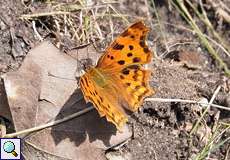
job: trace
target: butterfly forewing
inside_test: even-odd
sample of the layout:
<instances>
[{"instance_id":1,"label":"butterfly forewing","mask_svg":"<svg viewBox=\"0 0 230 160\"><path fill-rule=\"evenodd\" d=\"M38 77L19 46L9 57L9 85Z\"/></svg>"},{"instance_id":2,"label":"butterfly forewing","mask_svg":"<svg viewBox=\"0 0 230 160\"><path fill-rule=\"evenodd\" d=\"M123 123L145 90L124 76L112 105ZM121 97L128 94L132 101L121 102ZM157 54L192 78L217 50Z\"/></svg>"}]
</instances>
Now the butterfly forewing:
<instances>
[{"instance_id":1,"label":"butterfly forewing","mask_svg":"<svg viewBox=\"0 0 230 160\"><path fill-rule=\"evenodd\" d=\"M149 30L144 24L142 21L140 21L132 25L127 29L119 36L115 39L113 43L108 47L103 55L99 60L97 66L98 67L107 69L116 68L121 68L128 65L133 64L145 64L150 62L152 54L148 47L146 43L146 37L147 33Z\"/></svg>"}]
</instances>

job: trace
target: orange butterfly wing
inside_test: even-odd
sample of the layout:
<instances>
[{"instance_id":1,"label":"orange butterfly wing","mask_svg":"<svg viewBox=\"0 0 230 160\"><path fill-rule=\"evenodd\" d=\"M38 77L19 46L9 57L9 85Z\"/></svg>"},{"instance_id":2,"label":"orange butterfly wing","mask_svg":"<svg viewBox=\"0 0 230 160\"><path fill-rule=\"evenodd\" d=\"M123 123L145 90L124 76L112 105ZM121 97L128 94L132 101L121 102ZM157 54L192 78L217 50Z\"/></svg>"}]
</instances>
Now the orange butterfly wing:
<instances>
[{"instance_id":1,"label":"orange butterfly wing","mask_svg":"<svg viewBox=\"0 0 230 160\"><path fill-rule=\"evenodd\" d=\"M137 110L145 97L153 94L153 90L149 86L148 82L150 77L150 72L144 69L142 65L150 62L152 56L151 52L148 48L146 42L146 36L149 29L141 21L132 25L124 32L119 36L116 39L111 45L111 46L107 48L105 52L99 60L96 67L90 69L81 77L80 81L80 85L86 100L92 102L97 110L101 116L106 116L107 120L115 124L118 129L121 130L124 123L128 120L123 108L133 111Z\"/></svg>"},{"instance_id":2,"label":"orange butterfly wing","mask_svg":"<svg viewBox=\"0 0 230 160\"><path fill-rule=\"evenodd\" d=\"M138 21L140 22L135 23L132 25L127 29L118 37L114 41L106 50L104 54L99 60L97 66L98 67L107 69L118 68L132 64L145 64L150 62L152 55L146 43L146 36L149 30L150 29L146 27L142 21Z\"/></svg>"},{"instance_id":3,"label":"orange butterfly wing","mask_svg":"<svg viewBox=\"0 0 230 160\"><path fill-rule=\"evenodd\" d=\"M83 75L80 80L80 84L85 100L91 102L97 110L99 113L100 117L106 116L106 119L114 124L121 131L124 124L128 120L126 116L125 112L122 107L119 103L117 93L112 85L109 85L109 83L105 84L105 86L99 86L94 80L92 75L94 75L94 71L93 69Z\"/></svg>"}]
</instances>

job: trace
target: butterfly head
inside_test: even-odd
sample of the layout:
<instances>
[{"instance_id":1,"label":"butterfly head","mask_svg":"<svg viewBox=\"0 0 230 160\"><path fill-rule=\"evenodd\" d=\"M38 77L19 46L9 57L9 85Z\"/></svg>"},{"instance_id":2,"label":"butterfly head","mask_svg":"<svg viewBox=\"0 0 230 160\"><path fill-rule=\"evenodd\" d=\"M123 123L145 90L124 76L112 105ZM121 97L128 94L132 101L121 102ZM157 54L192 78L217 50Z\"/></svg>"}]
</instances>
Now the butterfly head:
<instances>
[{"instance_id":1,"label":"butterfly head","mask_svg":"<svg viewBox=\"0 0 230 160\"><path fill-rule=\"evenodd\" d=\"M92 68L93 67L93 63L92 59L88 58L86 59L82 59L80 63L80 68L86 72Z\"/></svg>"}]
</instances>

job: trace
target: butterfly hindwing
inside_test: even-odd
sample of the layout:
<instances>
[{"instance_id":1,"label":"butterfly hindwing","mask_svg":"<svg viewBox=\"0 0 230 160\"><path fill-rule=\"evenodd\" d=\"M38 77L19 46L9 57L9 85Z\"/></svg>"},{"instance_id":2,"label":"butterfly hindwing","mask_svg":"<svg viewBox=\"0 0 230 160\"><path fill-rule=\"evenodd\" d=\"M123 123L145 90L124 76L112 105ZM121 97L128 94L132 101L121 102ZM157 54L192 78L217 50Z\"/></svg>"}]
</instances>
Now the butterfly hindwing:
<instances>
[{"instance_id":1,"label":"butterfly hindwing","mask_svg":"<svg viewBox=\"0 0 230 160\"><path fill-rule=\"evenodd\" d=\"M121 70L122 71L118 74L118 78L120 79L119 83L121 83L124 88L123 92L123 98L128 105L129 106L125 108L132 111L135 112L140 106L141 103L142 105L143 100L145 97L150 95L154 92L150 87L148 83L150 78L150 71L143 69L143 67L139 65L131 65L127 67Z\"/></svg>"},{"instance_id":2,"label":"butterfly hindwing","mask_svg":"<svg viewBox=\"0 0 230 160\"><path fill-rule=\"evenodd\" d=\"M127 122L128 119L119 103L115 96L111 96L111 91L113 90L106 88L102 88L98 86L95 83L90 77L90 75L86 73L86 74L82 76L80 80L80 84L85 100L90 102L94 105L98 112L101 117L105 116L107 120L111 122L120 130L121 130L125 122Z\"/></svg>"}]
</instances>

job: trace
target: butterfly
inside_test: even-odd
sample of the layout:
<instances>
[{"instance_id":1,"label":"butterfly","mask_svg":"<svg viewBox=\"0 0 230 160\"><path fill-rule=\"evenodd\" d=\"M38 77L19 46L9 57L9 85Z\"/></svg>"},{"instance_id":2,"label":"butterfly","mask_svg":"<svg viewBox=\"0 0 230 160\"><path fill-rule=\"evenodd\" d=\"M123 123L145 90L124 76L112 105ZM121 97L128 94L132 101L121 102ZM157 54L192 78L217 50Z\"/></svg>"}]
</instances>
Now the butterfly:
<instances>
[{"instance_id":1,"label":"butterfly","mask_svg":"<svg viewBox=\"0 0 230 160\"><path fill-rule=\"evenodd\" d=\"M85 74L80 77L80 87L83 93L86 102L91 102L97 110L102 118L104 115L108 121L111 122L115 125L118 130L122 130L123 126L128 120L127 115L127 111L135 112L140 106L143 102L144 98L153 94L154 90L149 86L150 72L149 70L144 69L142 65L151 62L152 54L146 43L146 37L149 30L142 21L138 21L129 27L112 42L110 46L106 49L104 53L99 59L95 67L90 67L87 69Z\"/></svg>"}]
</instances>

